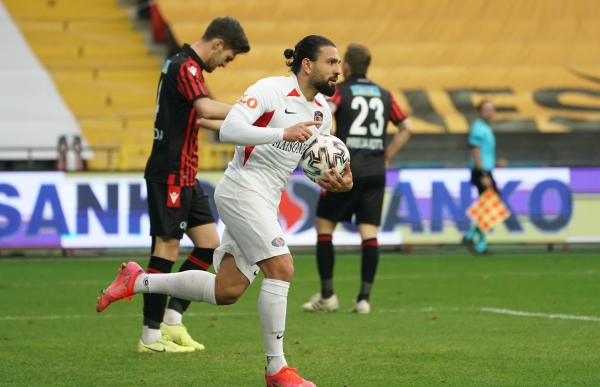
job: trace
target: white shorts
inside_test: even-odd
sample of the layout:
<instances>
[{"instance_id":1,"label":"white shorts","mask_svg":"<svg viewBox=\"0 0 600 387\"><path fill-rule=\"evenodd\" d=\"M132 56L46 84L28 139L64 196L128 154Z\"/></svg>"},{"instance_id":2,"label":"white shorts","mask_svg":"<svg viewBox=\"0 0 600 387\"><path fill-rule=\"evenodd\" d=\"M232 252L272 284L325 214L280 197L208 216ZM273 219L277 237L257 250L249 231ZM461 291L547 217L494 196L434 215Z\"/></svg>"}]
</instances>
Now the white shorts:
<instances>
[{"instance_id":1,"label":"white shorts","mask_svg":"<svg viewBox=\"0 0 600 387\"><path fill-rule=\"evenodd\" d=\"M234 256L237 268L252 282L258 273L259 269L255 263L290 252L283 238L283 232L278 221L278 209L262 196L254 191L241 186L226 176L217 185L214 196L219 216L225 225L225 228L220 246L215 251L213 264L217 272L226 252Z\"/></svg>"}]
</instances>

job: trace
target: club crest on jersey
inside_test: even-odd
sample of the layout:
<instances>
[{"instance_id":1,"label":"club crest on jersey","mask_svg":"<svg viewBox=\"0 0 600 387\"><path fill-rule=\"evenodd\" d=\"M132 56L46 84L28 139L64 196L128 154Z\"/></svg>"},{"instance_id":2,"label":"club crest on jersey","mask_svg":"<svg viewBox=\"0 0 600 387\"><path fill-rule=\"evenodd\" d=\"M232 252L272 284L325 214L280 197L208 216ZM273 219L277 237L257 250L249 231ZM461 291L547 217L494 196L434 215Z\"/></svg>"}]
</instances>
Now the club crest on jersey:
<instances>
[{"instance_id":1,"label":"club crest on jersey","mask_svg":"<svg viewBox=\"0 0 600 387\"><path fill-rule=\"evenodd\" d=\"M285 242L283 238L282 237L278 237L274 239L273 239L271 243L274 247L283 247L285 244Z\"/></svg>"},{"instance_id":2,"label":"club crest on jersey","mask_svg":"<svg viewBox=\"0 0 600 387\"><path fill-rule=\"evenodd\" d=\"M195 77L197 72L197 68L193 65L188 68L188 69L193 76Z\"/></svg>"},{"instance_id":3,"label":"club crest on jersey","mask_svg":"<svg viewBox=\"0 0 600 387\"><path fill-rule=\"evenodd\" d=\"M314 121L324 122L323 121L323 113L320 111L315 111L314 116Z\"/></svg>"}]
</instances>

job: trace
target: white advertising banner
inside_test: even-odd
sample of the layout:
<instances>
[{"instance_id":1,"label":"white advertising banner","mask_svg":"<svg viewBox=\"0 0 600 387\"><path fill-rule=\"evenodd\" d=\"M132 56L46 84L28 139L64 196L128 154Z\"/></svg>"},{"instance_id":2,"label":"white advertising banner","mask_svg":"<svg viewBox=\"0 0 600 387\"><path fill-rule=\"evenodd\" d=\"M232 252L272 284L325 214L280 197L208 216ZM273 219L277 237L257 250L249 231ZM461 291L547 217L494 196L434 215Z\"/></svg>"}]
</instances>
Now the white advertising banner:
<instances>
[{"instance_id":1,"label":"white advertising banner","mask_svg":"<svg viewBox=\"0 0 600 387\"><path fill-rule=\"evenodd\" d=\"M145 181L140 175L124 174L66 174L62 172L2 172L0 176L0 248L68 248L151 247ZM513 214L491 234L490 241L504 243L600 242L600 228L597 221L600 217L600 169L536 168L532 169L502 169L494 172L500 194ZM456 243L471 224L464 211L477 197L476 190L469 184L470 172L465 169L388 170L380 233L377 238L381 245ZM290 178L289 184L282 196L279 216L286 242L289 246L311 246L316 244L315 217L320 188L297 170ZM361 241L355 225L343 223L334 231L333 240L335 245L359 245ZM202 188L212 201L216 184L223 176L222 172L198 174ZM224 227L213 204L213 211L220 233ZM183 247L192 243L184 236Z\"/></svg>"}]
</instances>

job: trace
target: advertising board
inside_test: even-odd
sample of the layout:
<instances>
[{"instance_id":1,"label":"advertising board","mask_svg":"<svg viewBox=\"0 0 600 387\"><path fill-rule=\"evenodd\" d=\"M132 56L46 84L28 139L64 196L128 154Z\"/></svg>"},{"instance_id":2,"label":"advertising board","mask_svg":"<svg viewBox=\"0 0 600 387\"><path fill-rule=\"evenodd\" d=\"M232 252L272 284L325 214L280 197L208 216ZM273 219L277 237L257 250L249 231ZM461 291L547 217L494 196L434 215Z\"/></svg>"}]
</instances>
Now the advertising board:
<instances>
[{"instance_id":1,"label":"advertising board","mask_svg":"<svg viewBox=\"0 0 600 387\"><path fill-rule=\"evenodd\" d=\"M0 176L0 248L67 248L150 247L145 181L140 174L66 174L62 172L2 172ZM493 171L500 193L513 215L493 231L489 239L491 243L521 243L600 242L600 169L540 168L516 169L508 168ZM388 171L380 233L378 237L380 245L458 243L471 224L464 211L477 198L477 191L469 184L470 172L465 169L407 169ZM315 213L320 190L318 186L307 179L299 170L290 177L289 185L283 193L280 208L280 220L288 246L310 246L316 244ZM343 223L334 232L334 245L354 245L361 242L355 225ZM197 175L203 189L212 199L215 186L222 177L222 172L207 172ZM224 227L213 205L219 231ZM190 246L190 241L185 237L182 246Z\"/></svg>"}]
</instances>

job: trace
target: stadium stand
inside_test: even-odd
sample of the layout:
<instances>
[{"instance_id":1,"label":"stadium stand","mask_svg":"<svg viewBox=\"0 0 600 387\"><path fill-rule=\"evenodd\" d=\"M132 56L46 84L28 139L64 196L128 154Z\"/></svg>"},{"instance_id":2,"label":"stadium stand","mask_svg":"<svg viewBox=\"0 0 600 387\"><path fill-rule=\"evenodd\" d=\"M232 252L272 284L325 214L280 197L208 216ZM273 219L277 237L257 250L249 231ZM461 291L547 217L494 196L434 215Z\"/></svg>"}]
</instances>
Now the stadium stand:
<instances>
[{"instance_id":1,"label":"stadium stand","mask_svg":"<svg viewBox=\"0 0 600 387\"><path fill-rule=\"evenodd\" d=\"M206 76L212 97L230 103L234 103L248 86L263 77L287 74L282 52L307 34L321 34L333 39L342 54L348 43L355 42L368 45L374 55L369 77L393 91L394 98L411 114L417 134L465 134L475 114L474 105L484 98L493 99L499 111L494 127L499 133L529 135L570 133L573 143L586 144L600 133L600 9L595 0L552 0L424 1L420 0L355 2L302 0L157 0L156 5L177 43L194 42L212 19L227 14L240 20L251 42L251 52L238 58L224 71L220 70ZM77 119L85 137L92 146L117 146L120 150L115 165L120 169L142 169L152 143L147 131L152 127L158 60L150 55L142 33L133 30L127 9L117 7L116 0L37 0L33 1L5 0L5 4L36 54L52 75L58 88ZM90 167L106 168L106 154L97 154ZM205 145L201 160L217 150ZM427 139L422 143L439 144L440 139ZM533 147L539 140L529 140Z\"/></svg>"},{"instance_id":2,"label":"stadium stand","mask_svg":"<svg viewBox=\"0 0 600 387\"><path fill-rule=\"evenodd\" d=\"M94 159L89 161L90 169L142 169L151 149L151 138L148 134L152 127L157 77L160 64L158 58L150 56L142 32L134 31L126 9L117 7L116 0L96 0L83 2L75 0L24 1L14 0L5 0L4 3L34 52L52 76L57 87L76 118L89 144L97 149L115 148L117 152L96 151Z\"/></svg>"},{"instance_id":3,"label":"stadium stand","mask_svg":"<svg viewBox=\"0 0 600 387\"><path fill-rule=\"evenodd\" d=\"M593 0L471 1L424 1L416 0L354 3L350 6L342 1L321 2L316 0L294 1L228 0L220 1L158 0L159 7L178 42L197 39L195 31L216 16L229 14L241 20L253 47L250 55L234 64L235 74L214 74L210 80L213 92L226 101L233 102L246 86L262 75L284 73L281 51L307 34L322 34L332 39L342 52L348 43L357 42L368 45L374 55L369 77L393 90L394 97L413 114L417 133L466 133L474 112L472 106L485 97L493 99L500 106L499 125L501 131L568 132L574 130L600 129L600 103L598 91L600 76L600 10Z\"/></svg>"},{"instance_id":4,"label":"stadium stand","mask_svg":"<svg viewBox=\"0 0 600 387\"><path fill-rule=\"evenodd\" d=\"M40 63L25 41L1 3L0 4L0 45L3 49L0 53L0 95L0 139L0 170L6 170L31 168L34 159L43 160L44 168L56 168L58 138L62 136L65 140L77 137L81 138L81 133L74 117L53 83L52 78Z\"/></svg>"}]
</instances>

